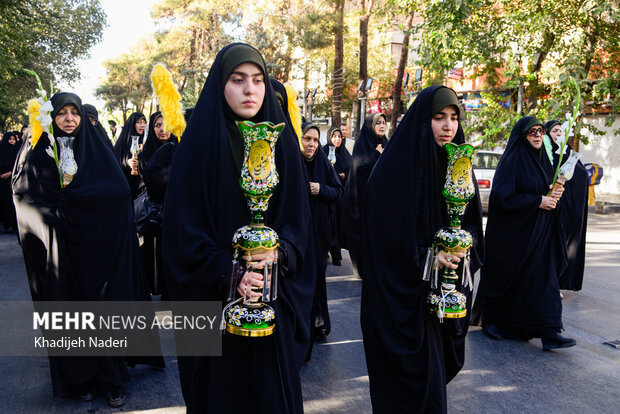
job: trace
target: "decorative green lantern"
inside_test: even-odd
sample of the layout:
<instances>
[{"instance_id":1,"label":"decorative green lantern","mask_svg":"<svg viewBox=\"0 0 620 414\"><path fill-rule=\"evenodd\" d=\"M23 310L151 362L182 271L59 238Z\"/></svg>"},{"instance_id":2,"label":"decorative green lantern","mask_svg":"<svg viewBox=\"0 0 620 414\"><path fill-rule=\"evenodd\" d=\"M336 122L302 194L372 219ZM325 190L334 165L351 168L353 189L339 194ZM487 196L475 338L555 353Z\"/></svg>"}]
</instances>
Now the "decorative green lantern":
<instances>
[{"instance_id":1,"label":"decorative green lantern","mask_svg":"<svg viewBox=\"0 0 620 414\"><path fill-rule=\"evenodd\" d=\"M251 215L251 223L240 228L234 233L232 243L234 249L233 266L229 296L229 303L224 309L224 318L227 332L241 336L256 337L271 335L275 328L275 310L266 303L277 299L277 249L279 245L279 238L275 231L263 224L269 201L279 182L279 178L275 164L275 145L285 123L275 125L270 122L255 123L248 121L236 122L244 141L244 159L239 184L246 197ZM252 290L262 293L260 297L251 298L248 291L242 298L235 300L237 277L249 270L263 274L264 287ZM252 261L251 256L269 251L275 251L275 260L261 268L256 267L258 262Z\"/></svg>"},{"instance_id":2,"label":"decorative green lantern","mask_svg":"<svg viewBox=\"0 0 620 414\"><path fill-rule=\"evenodd\" d=\"M433 244L428 250L425 267L422 280L431 281L431 291L428 298L431 313L436 314L441 321L445 318L461 318L466 316L467 310L466 296L462 293L457 291L456 284L459 278L454 269L444 268L441 285L438 284L439 268L437 253L441 251L452 253L464 251L463 273L462 286L473 289L473 285L470 270L470 250L473 245L473 238L468 231L461 229L460 216L464 214L467 204L475 196L475 189L472 172L472 159L479 149L468 144L459 145L448 143L444 146L448 155L448 162L446 178L442 194L446 202L450 223L449 227L440 229L435 235Z\"/></svg>"}]
</instances>

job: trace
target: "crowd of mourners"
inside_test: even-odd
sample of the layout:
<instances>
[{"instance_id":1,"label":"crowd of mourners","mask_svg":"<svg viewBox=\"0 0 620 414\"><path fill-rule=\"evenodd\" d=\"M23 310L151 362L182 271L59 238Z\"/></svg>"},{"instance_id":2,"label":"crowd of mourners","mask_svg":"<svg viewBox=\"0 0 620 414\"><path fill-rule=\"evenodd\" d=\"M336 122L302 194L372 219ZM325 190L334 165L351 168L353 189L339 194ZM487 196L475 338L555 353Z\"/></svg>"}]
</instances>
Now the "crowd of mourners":
<instances>
[{"instance_id":1,"label":"crowd of mourners","mask_svg":"<svg viewBox=\"0 0 620 414\"><path fill-rule=\"evenodd\" d=\"M429 283L422 278L427 252L437 230L450 225L443 190L448 162L445 143L463 144L466 140L461 124L464 114L454 90L439 85L422 89L388 140L386 113L368 114L352 147L348 144L348 125L332 125L321 149L321 128L291 115L286 87L270 77L260 51L239 42L223 48L216 57L195 107L185 111L187 126L181 138L168 133L162 112L130 114L119 134L113 124L113 142L100 122L97 110L72 92L58 92L51 97L53 133L31 138L29 131L4 133L0 147L0 219L6 232L16 232L23 252L33 301L149 301L154 294L175 301L226 301L227 292L263 286L263 275L249 270L231 279L233 252L231 240L236 229L250 222L247 204L238 182L244 157L242 138L235 121L286 123L275 145L275 163L280 179L264 221L278 233L279 298L271 303L279 319L274 335L256 338L223 334L221 356L179 356L178 361L182 393L189 413L303 413L300 370L311 358L313 341L325 341L331 330L325 274L329 256L333 265L342 265L341 248L349 251L355 274L362 279L361 322L373 412L446 413L447 407L446 385L464 365L465 339L470 324L481 324L484 332L494 340L541 338L543 350L571 347L576 341L563 336L561 289L582 289L587 213L587 174L579 162L574 178L562 188L550 191L558 160L556 139L563 131L555 120L545 124L530 115L518 120L496 171L489 203L488 222L483 232L482 209L474 176L475 194L462 217L462 227L470 232L474 242L468 262L459 254L437 253L437 266L461 271L467 262L472 275L481 270L475 304L471 291L457 287L467 294L467 317L441 320L428 310ZM126 402L122 384L129 380L129 368L141 363L164 369L162 357L48 357L54 396L73 396L87 402L102 394L113 408ZM72 136L77 171L69 184L62 186L54 159L45 151L55 139ZM136 223L136 207L146 199L162 207L152 227ZM251 393L239 392L239 373L251 379ZM136 157L135 140L141 149Z\"/></svg>"}]
</instances>

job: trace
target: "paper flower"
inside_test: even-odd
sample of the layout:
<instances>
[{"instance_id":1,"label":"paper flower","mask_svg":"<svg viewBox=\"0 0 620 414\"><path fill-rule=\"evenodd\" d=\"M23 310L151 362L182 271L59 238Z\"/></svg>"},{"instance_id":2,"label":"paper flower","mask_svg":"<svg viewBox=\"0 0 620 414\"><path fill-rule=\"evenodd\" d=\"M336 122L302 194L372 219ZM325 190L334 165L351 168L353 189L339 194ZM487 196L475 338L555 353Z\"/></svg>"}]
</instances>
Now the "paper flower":
<instances>
[{"instance_id":1,"label":"paper flower","mask_svg":"<svg viewBox=\"0 0 620 414\"><path fill-rule=\"evenodd\" d=\"M28 103L28 107L29 123L31 128L32 146L35 147L38 141L42 134L43 130L40 121L38 120L39 112L41 105L36 99L31 99Z\"/></svg>"}]
</instances>

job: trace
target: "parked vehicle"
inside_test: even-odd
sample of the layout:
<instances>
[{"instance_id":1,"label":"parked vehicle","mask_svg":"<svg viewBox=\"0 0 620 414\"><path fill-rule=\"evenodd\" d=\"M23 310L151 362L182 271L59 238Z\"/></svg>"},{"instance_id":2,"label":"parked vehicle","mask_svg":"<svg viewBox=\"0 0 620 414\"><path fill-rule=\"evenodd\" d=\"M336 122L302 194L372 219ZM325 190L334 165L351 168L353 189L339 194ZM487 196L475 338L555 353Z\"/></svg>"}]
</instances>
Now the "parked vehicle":
<instances>
[{"instance_id":1,"label":"parked vehicle","mask_svg":"<svg viewBox=\"0 0 620 414\"><path fill-rule=\"evenodd\" d=\"M477 181L479 189L483 213L487 213L490 194L495 170L502 155L500 152L486 151L479 151L474 158L472 165Z\"/></svg>"}]
</instances>

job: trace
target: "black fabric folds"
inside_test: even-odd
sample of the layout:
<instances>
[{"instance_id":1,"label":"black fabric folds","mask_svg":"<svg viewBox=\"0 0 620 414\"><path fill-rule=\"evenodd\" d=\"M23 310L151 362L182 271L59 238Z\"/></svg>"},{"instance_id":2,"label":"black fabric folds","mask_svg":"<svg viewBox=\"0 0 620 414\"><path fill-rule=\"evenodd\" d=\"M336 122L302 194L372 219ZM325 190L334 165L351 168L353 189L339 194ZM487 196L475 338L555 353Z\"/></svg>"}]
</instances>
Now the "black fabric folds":
<instances>
[{"instance_id":1,"label":"black fabric folds","mask_svg":"<svg viewBox=\"0 0 620 414\"><path fill-rule=\"evenodd\" d=\"M564 272L559 276L559 283L560 289L578 291L582 289L585 263L585 256L588 210L588 196L589 176L582 162L578 161L571 180L567 181L564 186L565 190L561 200L562 205L558 212L565 235L567 247L567 266ZM559 154L555 154L559 146L551 138L554 160L554 171L559 162ZM568 160L572 148L568 144L562 160L562 165ZM550 130L559 121L551 121L545 124L548 135Z\"/></svg>"},{"instance_id":2,"label":"black fabric folds","mask_svg":"<svg viewBox=\"0 0 620 414\"><path fill-rule=\"evenodd\" d=\"M139 112L133 112L125 123L114 147L114 154L130 187L132 200L136 198L138 194L142 191L144 184L140 175L131 175L131 167L129 163L132 157L131 149L132 141L132 136L139 136L139 144L144 144L144 133L138 135L135 125L140 119L146 120L145 115Z\"/></svg>"},{"instance_id":3,"label":"black fabric folds","mask_svg":"<svg viewBox=\"0 0 620 414\"><path fill-rule=\"evenodd\" d=\"M374 128L378 118L385 115L380 113L376 113L367 116L363 127L355 141L351 162L351 167L345 187L341 205L342 222L345 241L350 253L353 265L363 277L363 246L362 221L360 209L364 196L368 179L373 168L381 154L376 148L379 143L385 149L388 143L386 136L380 137L375 133Z\"/></svg>"},{"instance_id":4,"label":"black fabric folds","mask_svg":"<svg viewBox=\"0 0 620 414\"><path fill-rule=\"evenodd\" d=\"M277 301L271 303L276 312L277 325L273 335L261 338L245 338L229 334L223 334L223 357L178 358L183 395L190 413L235 413L240 412L301 413L303 409L299 372L308 348L310 313L315 280L314 250L309 202L309 186L295 135L287 125L278 139L275 151L276 167L281 181L270 201L265 223L279 234L282 250ZM175 153L166 194L163 222L163 256L170 294L173 300L225 300L232 267L232 236L238 228L250 223L249 209L238 182L240 171L234 158L231 140L241 138L229 136L231 119L225 115L224 86L229 74L222 71L223 59L232 67L248 61L236 49L243 49L256 57L256 50L247 45L237 43L225 47L217 55L190 120ZM261 63L265 76L265 96L261 110L253 120L279 123L287 120L267 79L266 66L261 56ZM253 379L251 398L239 398L238 385L240 376ZM242 56L241 61L230 64L228 52Z\"/></svg>"},{"instance_id":5,"label":"black fabric folds","mask_svg":"<svg viewBox=\"0 0 620 414\"><path fill-rule=\"evenodd\" d=\"M449 224L446 205L441 193L445 180L447 157L443 148L436 145L431 127L432 111L434 94L440 87L433 86L423 90L408 110L376 165L369 179L364 199L363 217L365 270L362 292L361 321L373 409L376 413L446 413L446 385L463 367L465 338L468 328L468 317L460 319L446 319L441 324L436 316L430 314L427 303L430 284L422 280L426 252L436 232ZM472 276L481 265L484 255L481 206L476 185L476 195L469 203L462 219L462 227L472 234L475 243L471 253L471 270ZM461 144L465 140L460 124L452 143ZM471 292L466 288L460 290L468 296L468 310L471 310ZM462 264L456 272L462 275Z\"/></svg>"},{"instance_id":6,"label":"black fabric folds","mask_svg":"<svg viewBox=\"0 0 620 414\"><path fill-rule=\"evenodd\" d=\"M496 325L504 335L527 338L544 336L562 329L562 305L559 293L558 278L566 266L566 245L557 210L564 207L561 199L556 210L544 210L539 208L543 195L547 195L553 176L553 172L546 156L532 147L525 136L531 126L541 124L534 117L523 117L514 126L506 149L497 167L490 197L485 239L487 248L485 265L482 270L479 291L477 300L481 300L483 326Z\"/></svg>"},{"instance_id":7,"label":"black fabric folds","mask_svg":"<svg viewBox=\"0 0 620 414\"><path fill-rule=\"evenodd\" d=\"M78 169L72 181L61 189L56 163L46 152L53 138L44 132L34 147L28 143L22 146L18 156L12 183L19 227L19 238L23 251L33 301L88 301L111 300L124 301L149 300L139 265L136 234L129 188L112 153L99 138L92 124L82 115L81 127L74 146L74 154ZM65 395L71 393L76 385L95 379L108 384L119 385L129 378L123 357L49 357L54 395ZM79 100L78 95L71 94L73 99Z\"/></svg>"},{"instance_id":8,"label":"black fabric folds","mask_svg":"<svg viewBox=\"0 0 620 414\"><path fill-rule=\"evenodd\" d=\"M316 252L316 282L311 319L312 338L322 338L330 333L331 327L328 309L325 272L327 265L327 253L332 244L335 227L335 207L342 194L342 185L333 168L319 146L311 160L305 159L305 163L309 181L320 185L319 194L310 196L310 205L312 214L313 228Z\"/></svg>"}]
</instances>

